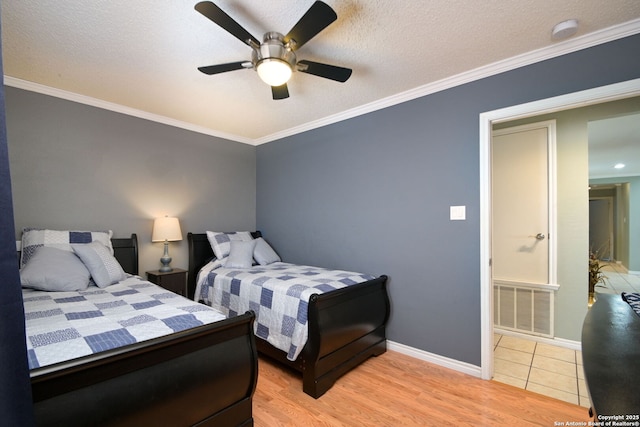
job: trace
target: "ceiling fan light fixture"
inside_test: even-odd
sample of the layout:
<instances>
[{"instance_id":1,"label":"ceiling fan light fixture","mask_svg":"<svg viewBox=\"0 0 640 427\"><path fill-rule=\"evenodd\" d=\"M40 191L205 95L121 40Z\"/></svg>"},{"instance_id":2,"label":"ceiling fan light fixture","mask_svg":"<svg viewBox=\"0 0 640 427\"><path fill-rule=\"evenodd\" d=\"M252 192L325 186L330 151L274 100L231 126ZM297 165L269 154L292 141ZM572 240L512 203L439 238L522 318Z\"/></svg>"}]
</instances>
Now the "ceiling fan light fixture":
<instances>
[{"instance_id":1,"label":"ceiling fan light fixture","mask_svg":"<svg viewBox=\"0 0 640 427\"><path fill-rule=\"evenodd\" d=\"M257 64L256 69L259 76L265 83L271 86L280 86L288 82L292 74L291 66L287 62L277 58L264 58Z\"/></svg>"},{"instance_id":2,"label":"ceiling fan light fixture","mask_svg":"<svg viewBox=\"0 0 640 427\"><path fill-rule=\"evenodd\" d=\"M195 9L204 16L252 49L251 62L242 61L201 67L197 69L205 74L210 75L248 68L255 70L263 81L271 87L272 97L275 101L289 97L287 82L292 76L293 72L297 71L344 83L351 77L352 69L310 61L297 61L295 52L338 18L335 12L329 5L320 0L316 0L303 16L298 21L285 36L278 32L272 31L264 33L262 43L252 35L218 6L212 2L204 0L196 4Z\"/></svg>"}]
</instances>

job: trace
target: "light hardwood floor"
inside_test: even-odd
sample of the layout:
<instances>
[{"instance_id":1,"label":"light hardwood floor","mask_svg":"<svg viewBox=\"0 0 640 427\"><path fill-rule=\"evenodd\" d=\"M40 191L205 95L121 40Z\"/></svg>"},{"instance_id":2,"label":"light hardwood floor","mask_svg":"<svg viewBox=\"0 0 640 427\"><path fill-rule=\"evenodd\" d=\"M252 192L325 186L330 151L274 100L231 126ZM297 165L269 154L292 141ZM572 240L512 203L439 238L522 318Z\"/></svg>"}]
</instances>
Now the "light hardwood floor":
<instances>
[{"instance_id":1,"label":"light hardwood floor","mask_svg":"<svg viewBox=\"0 0 640 427\"><path fill-rule=\"evenodd\" d=\"M494 381L487 381L435 365L392 351L388 351L379 357L370 359L341 378L324 396L316 400L302 392L301 376L266 358L261 357L259 367L259 379L254 397L253 412L256 427L275 426L523 426L553 426L568 422L589 421L588 409Z\"/></svg>"}]
</instances>

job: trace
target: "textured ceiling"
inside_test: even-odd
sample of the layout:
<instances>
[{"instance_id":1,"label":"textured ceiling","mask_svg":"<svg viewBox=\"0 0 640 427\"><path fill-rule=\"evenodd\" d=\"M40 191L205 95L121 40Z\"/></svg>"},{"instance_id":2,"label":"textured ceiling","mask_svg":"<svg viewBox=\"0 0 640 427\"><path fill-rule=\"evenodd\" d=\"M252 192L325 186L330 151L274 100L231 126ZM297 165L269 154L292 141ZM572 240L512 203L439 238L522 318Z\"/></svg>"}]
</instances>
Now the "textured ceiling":
<instances>
[{"instance_id":1,"label":"textured ceiling","mask_svg":"<svg viewBox=\"0 0 640 427\"><path fill-rule=\"evenodd\" d=\"M5 82L17 86L34 85L41 90L95 104L103 103L111 108L246 143L257 144L397 102L444 81L455 82L456 76L474 76L472 72L501 64L512 69L525 54L556 55L579 47L617 27L617 37L640 32L640 0L517 0L431 0L427 1L329 0L339 19L296 52L299 58L353 68L353 76L345 84L302 73L295 73L288 85L291 98L273 102L270 90L251 69L209 76L200 73L196 67L250 59L251 49L194 10L195 1L66 0L2 1L2 28ZM311 5L312 1L285 1L215 0L216 4L258 39L268 30L286 34ZM574 39L559 43L551 38L551 28L560 21L575 17L581 25Z\"/></svg>"}]
</instances>

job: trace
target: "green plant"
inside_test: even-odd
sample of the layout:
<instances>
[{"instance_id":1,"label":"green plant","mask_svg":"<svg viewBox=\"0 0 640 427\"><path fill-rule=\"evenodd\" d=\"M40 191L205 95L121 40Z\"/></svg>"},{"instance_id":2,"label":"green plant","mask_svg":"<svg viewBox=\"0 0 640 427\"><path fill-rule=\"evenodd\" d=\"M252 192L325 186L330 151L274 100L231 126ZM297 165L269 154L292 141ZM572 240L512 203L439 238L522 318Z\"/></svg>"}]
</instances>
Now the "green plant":
<instances>
[{"instance_id":1,"label":"green plant","mask_svg":"<svg viewBox=\"0 0 640 427\"><path fill-rule=\"evenodd\" d=\"M592 294L595 290L595 286L599 283L605 283L606 277L602 271L603 266L599 261L597 257L597 253L590 251L589 256L589 293Z\"/></svg>"}]
</instances>

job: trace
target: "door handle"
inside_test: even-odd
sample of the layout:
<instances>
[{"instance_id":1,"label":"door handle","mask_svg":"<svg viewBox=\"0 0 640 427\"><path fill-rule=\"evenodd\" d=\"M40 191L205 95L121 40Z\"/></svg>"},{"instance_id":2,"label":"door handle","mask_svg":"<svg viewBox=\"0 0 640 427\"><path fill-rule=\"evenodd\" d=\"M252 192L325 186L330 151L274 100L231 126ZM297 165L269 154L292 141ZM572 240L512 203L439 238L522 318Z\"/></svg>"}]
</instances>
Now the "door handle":
<instances>
[{"instance_id":1,"label":"door handle","mask_svg":"<svg viewBox=\"0 0 640 427\"><path fill-rule=\"evenodd\" d=\"M538 240L543 240L545 239L545 235L543 233L539 233L534 237Z\"/></svg>"}]
</instances>

